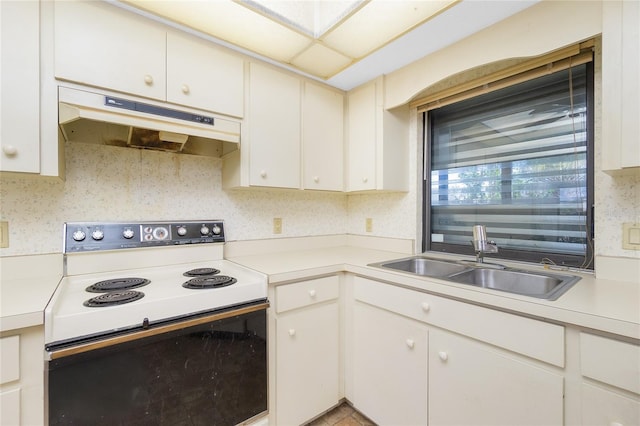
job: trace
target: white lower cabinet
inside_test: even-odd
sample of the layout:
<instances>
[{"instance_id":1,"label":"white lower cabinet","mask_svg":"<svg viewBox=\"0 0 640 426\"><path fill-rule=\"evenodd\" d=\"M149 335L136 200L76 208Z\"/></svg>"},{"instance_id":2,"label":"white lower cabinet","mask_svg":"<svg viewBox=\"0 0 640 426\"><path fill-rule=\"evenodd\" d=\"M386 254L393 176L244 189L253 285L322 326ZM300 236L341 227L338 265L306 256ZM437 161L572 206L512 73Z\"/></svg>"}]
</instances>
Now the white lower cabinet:
<instances>
[{"instance_id":1,"label":"white lower cabinet","mask_svg":"<svg viewBox=\"0 0 640 426\"><path fill-rule=\"evenodd\" d=\"M286 426L300 425L338 404L340 396L339 384L340 330L340 319L338 299L339 285L337 276L323 278L284 285L276 287L275 298L277 316L276 320L275 354L276 358L275 391L275 424Z\"/></svg>"},{"instance_id":2,"label":"white lower cabinet","mask_svg":"<svg viewBox=\"0 0 640 426\"><path fill-rule=\"evenodd\" d=\"M582 425L628 426L633 425L640 425L640 345L588 333L580 333L580 371L582 376L581 393L582 407L581 405Z\"/></svg>"},{"instance_id":3,"label":"white lower cabinet","mask_svg":"<svg viewBox=\"0 0 640 426\"><path fill-rule=\"evenodd\" d=\"M347 396L362 413L380 425L546 425L562 425L564 421L564 373L557 365L564 362L555 355L564 348L563 327L465 303L356 276L353 280L351 307L352 311L350 332L348 336L351 372L346 371L350 392ZM518 323L527 334L524 340L513 327ZM501 337L510 331L515 337L510 341ZM549 346L546 351L538 352L537 345ZM523 340L533 341L534 346Z\"/></svg>"},{"instance_id":4,"label":"white lower cabinet","mask_svg":"<svg viewBox=\"0 0 640 426\"><path fill-rule=\"evenodd\" d=\"M563 425L563 376L528 363L486 345L449 333L437 330L429 330L429 376L428 380L429 426L450 425Z\"/></svg>"},{"instance_id":5,"label":"white lower cabinet","mask_svg":"<svg viewBox=\"0 0 640 426\"><path fill-rule=\"evenodd\" d=\"M582 400L582 425L587 426L635 426L640 425L640 401L636 398L629 397L588 383L583 383L581 396Z\"/></svg>"},{"instance_id":6,"label":"white lower cabinet","mask_svg":"<svg viewBox=\"0 0 640 426\"><path fill-rule=\"evenodd\" d=\"M35 425L44 425L44 361L43 357L44 339L44 330L42 326L36 326L22 329L3 332L0 336L0 425L4 426Z\"/></svg>"},{"instance_id":7,"label":"white lower cabinet","mask_svg":"<svg viewBox=\"0 0 640 426\"><path fill-rule=\"evenodd\" d=\"M351 400L355 407L376 423L382 425L425 425L427 421L427 327L417 322L362 303L356 302L353 307L353 334L352 338L353 350L353 393Z\"/></svg>"}]
</instances>

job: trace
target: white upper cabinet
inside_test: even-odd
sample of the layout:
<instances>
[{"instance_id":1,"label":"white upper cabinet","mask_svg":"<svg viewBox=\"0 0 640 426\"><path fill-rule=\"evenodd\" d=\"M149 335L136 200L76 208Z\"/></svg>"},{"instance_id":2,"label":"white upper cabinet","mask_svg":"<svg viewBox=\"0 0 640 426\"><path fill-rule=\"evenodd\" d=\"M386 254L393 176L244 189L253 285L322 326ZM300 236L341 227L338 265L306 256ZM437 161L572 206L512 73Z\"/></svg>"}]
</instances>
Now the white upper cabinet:
<instances>
[{"instance_id":1,"label":"white upper cabinet","mask_svg":"<svg viewBox=\"0 0 640 426\"><path fill-rule=\"evenodd\" d=\"M1 1L0 6L0 41L1 45L0 76L0 171L35 173L40 173L40 142L39 111L40 107L39 38L39 2L33 1L24 2L12 1Z\"/></svg>"},{"instance_id":2,"label":"white upper cabinet","mask_svg":"<svg viewBox=\"0 0 640 426\"><path fill-rule=\"evenodd\" d=\"M300 188L300 148L301 128L300 124L301 104L301 81L295 77L256 63L250 63L249 88L250 92L248 116L246 122L248 126L248 142L249 157L249 173L250 185L286 188Z\"/></svg>"},{"instance_id":3,"label":"white upper cabinet","mask_svg":"<svg viewBox=\"0 0 640 426\"><path fill-rule=\"evenodd\" d=\"M382 191L408 191L409 173L408 163L409 117L408 107L402 107L392 110L384 110L384 78L380 77L375 80L351 91L347 96L348 102L347 125L348 126L346 175L348 192L377 190Z\"/></svg>"},{"instance_id":4,"label":"white upper cabinet","mask_svg":"<svg viewBox=\"0 0 640 426\"><path fill-rule=\"evenodd\" d=\"M301 185L301 108L302 80L292 75L279 71L269 66L251 62L248 67L247 90L246 102L247 108L242 130L242 144L241 149L225 156L223 167L223 184L224 188L247 187L266 187L300 189Z\"/></svg>"},{"instance_id":5,"label":"white upper cabinet","mask_svg":"<svg viewBox=\"0 0 640 426\"><path fill-rule=\"evenodd\" d=\"M55 6L55 77L93 86L101 87L160 100L165 99L166 81L166 32L164 28L131 13L103 2L65 1L56 1Z\"/></svg>"},{"instance_id":6,"label":"white upper cabinet","mask_svg":"<svg viewBox=\"0 0 640 426\"><path fill-rule=\"evenodd\" d=\"M343 135L344 107L344 96L340 93L316 84L305 83L302 111L302 124L303 188L313 190L344 191Z\"/></svg>"},{"instance_id":7,"label":"white upper cabinet","mask_svg":"<svg viewBox=\"0 0 640 426\"><path fill-rule=\"evenodd\" d=\"M175 32L167 33L167 101L175 103L223 113L237 117L243 117L244 67L244 61L239 57L212 47L210 43L192 36Z\"/></svg>"},{"instance_id":8,"label":"white upper cabinet","mask_svg":"<svg viewBox=\"0 0 640 426\"><path fill-rule=\"evenodd\" d=\"M178 104L234 116L243 116L243 59L199 38L168 29L159 24L104 2L58 1L55 5L55 74L56 78Z\"/></svg>"},{"instance_id":9,"label":"white upper cabinet","mask_svg":"<svg viewBox=\"0 0 640 426\"><path fill-rule=\"evenodd\" d=\"M636 1L604 1L603 6L602 63L602 167L603 171L617 171L631 168L636 172L640 172L640 21L640 3Z\"/></svg>"}]
</instances>

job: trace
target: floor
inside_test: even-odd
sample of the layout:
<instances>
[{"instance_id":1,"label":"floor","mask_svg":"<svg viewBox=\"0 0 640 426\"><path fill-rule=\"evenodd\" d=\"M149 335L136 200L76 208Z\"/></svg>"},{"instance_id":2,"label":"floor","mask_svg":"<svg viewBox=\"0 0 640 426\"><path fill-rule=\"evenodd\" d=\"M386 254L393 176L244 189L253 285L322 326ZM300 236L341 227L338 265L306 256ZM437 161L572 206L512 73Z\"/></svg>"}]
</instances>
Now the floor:
<instances>
[{"instance_id":1,"label":"floor","mask_svg":"<svg viewBox=\"0 0 640 426\"><path fill-rule=\"evenodd\" d=\"M347 403L343 401L343 403L315 420L307 424L306 426L376 426L373 422L357 411Z\"/></svg>"}]
</instances>

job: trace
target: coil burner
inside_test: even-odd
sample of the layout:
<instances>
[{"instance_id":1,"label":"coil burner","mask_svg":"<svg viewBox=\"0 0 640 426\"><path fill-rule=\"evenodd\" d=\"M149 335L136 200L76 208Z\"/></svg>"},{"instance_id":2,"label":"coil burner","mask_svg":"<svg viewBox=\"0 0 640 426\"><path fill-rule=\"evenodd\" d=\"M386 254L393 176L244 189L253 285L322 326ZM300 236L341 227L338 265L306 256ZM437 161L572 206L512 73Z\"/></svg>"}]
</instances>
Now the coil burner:
<instances>
[{"instance_id":1,"label":"coil burner","mask_svg":"<svg viewBox=\"0 0 640 426\"><path fill-rule=\"evenodd\" d=\"M150 280L143 278L133 278L119 278L106 280L97 282L86 288L87 292L97 293L101 293L122 290L128 290L144 286L150 283Z\"/></svg>"},{"instance_id":2,"label":"coil burner","mask_svg":"<svg viewBox=\"0 0 640 426\"><path fill-rule=\"evenodd\" d=\"M193 289L207 289L224 287L236 283L236 279L228 276L220 275L209 276L199 277L193 278L182 285L184 288Z\"/></svg>"},{"instance_id":3,"label":"coil burner","mask_svg":"<svg viewBox=\"0 0 640 426\"><path fill-rule=\"evenodd\" d=\"M188 271L183 273L184 276L191 277L195 277L213 275L220 273L220 270L213 268L206 267L204 268L200 268L192 269Z\"/></svg>"},{"instance_id":4,"label":"coil burner","mask_svg":"<svg viewBox=\"0 0 640 426\"><path fill-rule=\"evenodd\" d=\"M90 299L84 302L83 305L87 307L106 307L128 303L135 301L144 297L144 293L137 291L124 291L122 292L116 291L113 292L105 293Z\"/></svg>"}]
</instances>

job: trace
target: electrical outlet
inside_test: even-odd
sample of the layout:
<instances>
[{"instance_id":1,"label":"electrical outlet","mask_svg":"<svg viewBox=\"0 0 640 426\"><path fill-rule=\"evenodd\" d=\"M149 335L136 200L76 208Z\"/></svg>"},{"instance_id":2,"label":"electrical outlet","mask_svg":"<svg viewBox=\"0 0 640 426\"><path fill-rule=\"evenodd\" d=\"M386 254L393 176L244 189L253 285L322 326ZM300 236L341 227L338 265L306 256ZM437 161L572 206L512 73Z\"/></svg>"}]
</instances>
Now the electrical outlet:
<instances>
[{"instance_id":1,"label":"electrical outlet","mask_svg":"<svg viewBox=\"0 0 640 426\"><path fill-rule=\"evenodd\" d=\"M8 222L6 221L0 221L0 248L8 248L9 246Z\"/></svg>"},{"instance_id":2,"label":"electrical outlet","mask_svg":"<svg viewBox=\"0 0 640 426\"><path fill-rule=\"evenodd\" d=\"M273 233L276 234L281 234L282 232L282 218L274 218L273 221Z\"/></svg>"},{"instance_id":3,"label":"electrical outlet","mask_svg":"<svg viewBox=\"0 0 640 426\"><path fill-rule=\"evenodd\" d=\"M373 223L372 222L372 218L366 218L365 226L366 230L366 232L372 232Z\"/></svg>"},{"instance_id":4,"label":"electrical outlet","mask_svg":"<svg viewBox=\"0 0 640 426\"><path fill-rule=\"evenodd\" d=\"M640 250L640 223L623 223L623 249L632 250Z\"/></svg>"}]
</instances>

